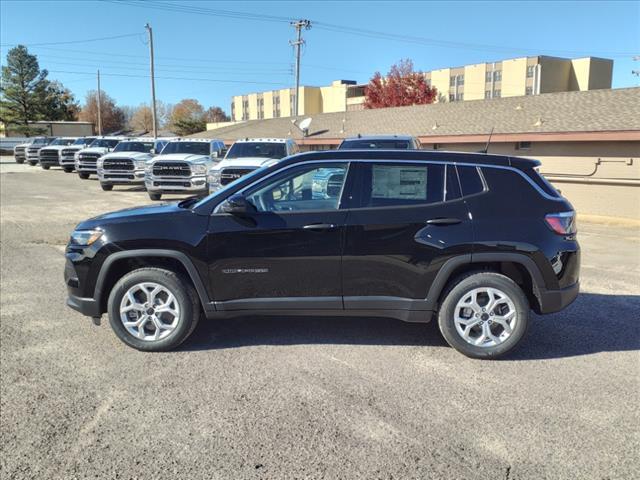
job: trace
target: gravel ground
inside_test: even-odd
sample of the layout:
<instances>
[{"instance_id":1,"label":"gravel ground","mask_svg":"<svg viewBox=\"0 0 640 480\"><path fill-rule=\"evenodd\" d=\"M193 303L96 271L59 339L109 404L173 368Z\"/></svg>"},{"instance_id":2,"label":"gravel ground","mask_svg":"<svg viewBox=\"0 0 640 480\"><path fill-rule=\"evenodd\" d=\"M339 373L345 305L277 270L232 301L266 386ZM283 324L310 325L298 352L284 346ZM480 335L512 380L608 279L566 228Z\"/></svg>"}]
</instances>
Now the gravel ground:
<instances>
[{"instance_id":1,"label":"gravel ground","mask_svg":"<svg viewBox=\"0 0 640 480\"><path fill-rule=\"evenodd\" d=\"M446 345L434 325L407 324L387 319L303 318L250 318L202 322L191 339L176 353L147 354L125 347L104 323L98 327L65 306L63 246L76 222L99 213L149 202L145 192L115 187L115 192L102 192L95 180L82 181L75 175L14 164L5 156L0 165L1 214L0 435L0 474L3 478L192 478L196 479L297 478L631 479L640 477L640 380L640 233L637 228L581 224L579 236L583 247L582 294L566 312L535 318L525 341L514 355L503 361L478 361L465 358Z\"/></svg>"}]
</instances>

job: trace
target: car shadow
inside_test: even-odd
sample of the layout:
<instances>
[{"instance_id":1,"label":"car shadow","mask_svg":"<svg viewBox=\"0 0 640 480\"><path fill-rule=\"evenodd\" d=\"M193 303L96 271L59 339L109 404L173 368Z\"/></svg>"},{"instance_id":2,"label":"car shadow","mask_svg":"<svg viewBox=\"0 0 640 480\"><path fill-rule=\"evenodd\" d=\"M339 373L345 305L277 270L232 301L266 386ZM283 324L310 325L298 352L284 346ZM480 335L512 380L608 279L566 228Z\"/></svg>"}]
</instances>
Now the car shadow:
<instances>
[{"instance_id":1,"label":"car shadow","mask_svg":"<svg viewBox=\"0 0 640 480\"><path fill-rule=\"evenodd\" d=\"M435 319L430 324L408 323L393 319L366 317L297 317L289 316L277 317L253 315L228 319L203 320L180 350L202 350L235 348L258 345L348 344L359 345L397 345L435 347L448 347L438 329ZM570 357L610 351L640 351L640 336L638 312L640 308L640 296L628 295L609 295L582 293L574 303L562 312L544 316L532 315L529 330L522 343L510 354L502 358L514 361Z\"/></svg>"}]
</instances>

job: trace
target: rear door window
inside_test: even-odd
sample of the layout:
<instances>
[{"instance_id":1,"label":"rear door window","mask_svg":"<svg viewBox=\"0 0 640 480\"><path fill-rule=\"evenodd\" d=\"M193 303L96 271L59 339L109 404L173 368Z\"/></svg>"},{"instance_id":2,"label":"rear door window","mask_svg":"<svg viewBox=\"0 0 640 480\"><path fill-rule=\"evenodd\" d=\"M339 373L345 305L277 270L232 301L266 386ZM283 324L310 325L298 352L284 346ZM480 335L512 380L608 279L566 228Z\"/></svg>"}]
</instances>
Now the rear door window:
<instances>
[{"instance_id":1,"label":"rear door window","mask_svg":"<svg viewBox=\"0 0 640 480\"><path fill-rule=\"evenodd\" d=\"M360 168L360 200L357 205L362 208L401 206L411 206L442 202L444 199L445 167L439 164L424 164L375 162L362 164Z\"/></svg>"}]
</instances>

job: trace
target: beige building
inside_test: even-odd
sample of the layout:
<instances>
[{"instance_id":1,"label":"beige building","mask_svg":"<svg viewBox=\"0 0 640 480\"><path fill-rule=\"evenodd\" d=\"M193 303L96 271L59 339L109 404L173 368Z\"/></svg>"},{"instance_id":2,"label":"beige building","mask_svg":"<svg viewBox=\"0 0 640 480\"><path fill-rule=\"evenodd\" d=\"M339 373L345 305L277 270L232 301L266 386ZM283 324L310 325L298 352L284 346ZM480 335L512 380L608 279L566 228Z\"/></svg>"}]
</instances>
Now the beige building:
<instances>
[{"instance_id":1,"label":"beige building","mask_svg":"<svg viewBox=\"0 0 640 480\"><path fill-rule=\"evenodd\" d=\"M491 101L479 100L311 115L311 124L306 135L288 118L249 121L193 135L200 137L219 138L230 144L238 138L251 137L293 137L303 150L335 149L342 139L360 134L406 134L418 137L425 149L460 151L478 151L485 148L489 134L493 130L489 152L536 158L542 162L541 171L573 204L580 215L628 218L640 223L640 88L626 88L554 93L495 99Z\"/></svg>"},{"instance_id":2,"label":"beige building","mask_svg":"<svg viewBox=\"0 0 640 480\"><path fill-rule=\"evenodd\" d=\"M425 72L427 82L438 89L438 102L448 102L532 95L559 92L582 91L611 88L613 60L590 57L572 59L544 56L533 56L441 69ZM326 87L301 86L300 116L363 109L365 85L348 80L339 80ZM291 88L232 97L232 120L241 121L295 116L293 112L295 89Z\"/></svg>"},{"instance_id":3,"label":"beige building","mask_svg":"<svg viewBox=\"0 0 640 480\"><path fill-rule=\"evenodd\" d=\"M34 122L29 122L29 126L38 131L38 135L57 136L91 136L94 132L94 126L91 122L73 121L36 121ZM21 137L24 136L10 127L7 129L4 124L0 121L0 137L12 137L14 136Z\"/></svg>"}]
</instances>

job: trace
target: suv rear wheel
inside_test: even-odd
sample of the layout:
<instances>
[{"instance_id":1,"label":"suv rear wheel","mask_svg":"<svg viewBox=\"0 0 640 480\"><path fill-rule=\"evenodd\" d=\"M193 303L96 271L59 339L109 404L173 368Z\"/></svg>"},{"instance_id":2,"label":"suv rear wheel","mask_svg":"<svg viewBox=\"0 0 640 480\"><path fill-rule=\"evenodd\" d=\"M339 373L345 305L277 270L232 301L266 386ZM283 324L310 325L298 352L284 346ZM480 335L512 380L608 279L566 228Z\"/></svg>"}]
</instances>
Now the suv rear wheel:
<instances>
[{"instance_id":1,"label":"suv rear wheel","mask_svg":"<svg viewBox=\"0 0 640 480\"><path fill-rule=\"evenodd\" d=\"M108 304L109 321L118 338L131 347L145 351L166 351L177 347L190 335L197 325L200 314L199 302L196 292L190 283L172 271L156 268L141 268L128 273L117 282L109 295Z\"/></svg>"},{"instance_id":2,"label":"suv rear wheel","mask_svg":"<svg viewBox=\"0 0 640 480\"><path fill-rule=\"evenodd\" d=\"M514 348L523 338L528 328L529 310L528 300L519 286L509 278L501 274L490 272L480 272L465 276L450 284L443 296L438 316L438 322L440 330L449 345L468 357L487 359L502 356Z\"/></svg>"}]
</instances>

